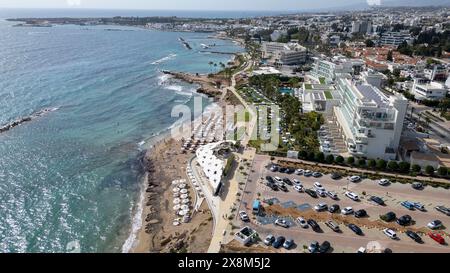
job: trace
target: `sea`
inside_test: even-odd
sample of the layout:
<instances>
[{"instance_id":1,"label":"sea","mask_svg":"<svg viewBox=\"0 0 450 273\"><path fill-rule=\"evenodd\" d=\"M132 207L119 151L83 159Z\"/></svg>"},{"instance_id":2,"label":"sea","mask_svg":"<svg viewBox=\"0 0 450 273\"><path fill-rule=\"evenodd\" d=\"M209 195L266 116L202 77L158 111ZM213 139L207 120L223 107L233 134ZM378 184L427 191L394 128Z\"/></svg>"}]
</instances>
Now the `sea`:
<instances>
[{"instance_id":1,"label":"sea","mask_svg":"<svg viewBox=\"0 0 450 273\"><path fill-rule=\"evenodd\" d=\"M203 52L202 44L215 45L212 50L224 52L240 52L245 50L231 41L213 39L211 34L164 32L138 28L114 26L81 26L69 25L49 27L13 27L14 23L3 20L10 17L40 17L45 14L58 16L55 10L32 13L22 11L0 10L0 51L0 126L45 109L52 110L0 135L0 252L48 252L52 253L71 252L125 252L129 250L141 191L142 167L140 163L146 144L167 131L178 118L171 116L171 111L177 104L192 106L197 86L177 81L163 74L162 69L198 73L216 72L220 67L209 63L227 63L233 55ZM183 37L194 49L189 50L178 40ZM204 106L211 102L203 96ZM116 11L113 15L122 15Z\"/></svg>"}]
</instances>

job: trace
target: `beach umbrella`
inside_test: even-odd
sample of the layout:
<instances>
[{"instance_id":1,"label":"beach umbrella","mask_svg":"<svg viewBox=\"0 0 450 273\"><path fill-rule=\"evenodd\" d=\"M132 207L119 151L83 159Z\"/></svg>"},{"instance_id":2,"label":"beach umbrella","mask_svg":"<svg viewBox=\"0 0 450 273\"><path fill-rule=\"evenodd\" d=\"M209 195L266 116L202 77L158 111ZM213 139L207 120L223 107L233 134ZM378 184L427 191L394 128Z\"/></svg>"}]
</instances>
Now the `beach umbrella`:
<instances>
[{"instance_id":1,"label":"beach umbrella","mask_svg":"<svg viewBox=\"0 0 450 273\"><path fill-rule=\"evenodd\" d=\"M183 184L178 185L178 188L183 189L187 187L187 185L183 183Z\"/></svg>"},{"instance_id":2,"label":"beach umbrella","mask_svg":"<svg viewBox=\"0 0 450 273\"><path fill-rule=\"evenodd\" d=\"M181 203L181 199L177 198L173 200L173 203L176 204L180 204Z\"/></svg>"},{"instance_id":3,"label":"beach umbrella","mask_svg":"<svg viewBox=\"0 0 450 273\"><path fill-rule=\"evenodd\" d=\"M182 194L187 194L188 192L188 190L187 189L183 189L179 192Z\"/></svg>"},{"instance_id":4,"label":"beach umbrella","mask_svg":"<svg viewBox=\"0 0 450 273\"><path fill-rule=\"evenodd\" d=\"M188 194L183 194L179 197L182 199L188 199L189 198Z\"/></svg>"},{"instance_id":5,"label":"beach umbrella","mask_svg":"<svg viewBox=\"0 0 450 273\"><path fill-rule=\"evenodd\" d=\"M188 213L186 211L181 210L177 213L179 214L177 215L184 216Z\"/></svg>"},{"instance_id":6,"label":"beach umbrella","mask_svg":"<svg viewBox=\"0 0 450 273\"><path fill-rule=\"evenodd\" d=\"M185 199L180 202L183 204L188 204L191 202L187 199Z\"/></svg>"},{"instance_id":7,"label":"beach umbrella","mask_svg":"<svg viewBox=\"0 0 450 273\"><path fill-rule=\"evenodd\" d=\"M189 206L187 205L183 205L178 209L185 210L183 211L189 210Z\"/></svg>"},{"instance_id":8,"label":"beach umbrella","mask_svg":"<svg viewBox=\"0 0 450 273\"><path fill-rule=\"evenodd\" d=\"M178 221L174 221L173 224L173 226L179 226L180 224L180 222Z\"/></svg>"},{"instance_id":9,"label":"beach umbrella","mask_svg":"<svg viewBox=\"0 0 450 273\"><path fill-rule=\"evenodd\" d=\"M181 191L180 190L179 188L175 188L171 191L173 191L173 193L177 193Z\"/></svg>"},{"instance_id":10,"label":"beach umbrella","mask_svg":"<svg viewBox=\"0 0 450 273\"><path fill-rule=\"evenodd\" d=\"M177 211L181 209L182 208L181 205L175 205L173 208L174 211ZM183 207L185 206L184 204Z\"/></svg>"},{"instance_id":11,"label":"beach umbrella","mask_svg":"<svg viewBox=\"0 0 450 273\"><path fill-rule=\"evenodd\" d=\"M173 193L174 198L175 197L179 197L180 195L180 193L176 192L177 193Z\"/></svg>"}]
</instances>

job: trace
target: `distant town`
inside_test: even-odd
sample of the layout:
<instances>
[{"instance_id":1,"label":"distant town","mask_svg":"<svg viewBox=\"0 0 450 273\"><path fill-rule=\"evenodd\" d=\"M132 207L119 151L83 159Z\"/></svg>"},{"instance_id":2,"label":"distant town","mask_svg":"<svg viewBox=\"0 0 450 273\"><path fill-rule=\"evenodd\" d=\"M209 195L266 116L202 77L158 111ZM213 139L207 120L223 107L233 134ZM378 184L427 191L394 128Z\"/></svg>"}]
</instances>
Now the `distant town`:
<instances>
[{"instance_id":1,"label":"distant town","mask_svg":"<svg viewBox=\"0 0 450 273\"><path fill-rule=\"evenodd\" d=\"M147 17L10 19L19 22L18 27L35 26L50 27L57 24L138 26L147 29L162 31L213 33L216 37L233 40L245 46L247 52L239 54L220 73L205 75L191 75L165 71L176 78L201 85L201 92L211 96L222 106L229 104L243 107L244 112L236 118L235 123L244 124L246 134L236 129L232 140L218 129L226 124L217 113L205 118L189 136L184 136L182 141L166 143L167 154L177 155L177 162L182 162L179 176L172 178L172 186L163 198L173 203L176 217L145 222L147 236L157 233L162 243L152 245L151 251L170 252L336 252L449 252L450 202L450 74L450 8L446 7L374 7L363 11L293 14L255 18L229 19L203 19L168 17ZM205 210L209 210L212 231L211 240L202 248L194 248L195 239L167 234L159 229L162 225L181 230L196 230L195 217L204 217ZM152 191L158 178L153 167L158 158L148 158L152 176L148 192ZM280 137L274 150L264 149L274 132ZM186 199L189 194L195 197L191 207ZM251 137L258 126L257 139ZM188 46L190 40L179 39Z\"/></svg>"}]
</instances>

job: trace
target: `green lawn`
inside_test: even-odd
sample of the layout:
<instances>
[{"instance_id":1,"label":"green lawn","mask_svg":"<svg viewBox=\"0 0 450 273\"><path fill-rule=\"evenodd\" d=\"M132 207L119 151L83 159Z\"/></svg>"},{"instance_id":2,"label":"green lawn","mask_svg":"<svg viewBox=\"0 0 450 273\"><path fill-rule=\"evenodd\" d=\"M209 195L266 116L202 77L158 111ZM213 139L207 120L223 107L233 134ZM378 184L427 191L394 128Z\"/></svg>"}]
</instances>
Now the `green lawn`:
<instances>
[{"instance_id":1,"label":"green lawn","mask_svg":"<svg viewBox=\"0 0 450 273\"><path fill-rule=\"evenodd\" d=\"M320 84L325 84L325 78L324 77L320 77L319 80Z\"/></svg>"},{"instance_id":2,"label":"green lawn","mask_svg":"<svg viewBox=\"0 0 450 273\"><path fill-rule=\"evenodd\" d=\"M332 93L330 91L326 91L324 92L326 99L331 100L333 99Z\"/></svg>"},{"instance_id":3,"label":"green lawn","mask_svg":"<svg viewBox=\"0 0 450 273\"><path fill-rule=\"evenodd\" d=\"M305 84L305 89L312 89L312 85L310 84Z\"/></svg>"}]
</instances>

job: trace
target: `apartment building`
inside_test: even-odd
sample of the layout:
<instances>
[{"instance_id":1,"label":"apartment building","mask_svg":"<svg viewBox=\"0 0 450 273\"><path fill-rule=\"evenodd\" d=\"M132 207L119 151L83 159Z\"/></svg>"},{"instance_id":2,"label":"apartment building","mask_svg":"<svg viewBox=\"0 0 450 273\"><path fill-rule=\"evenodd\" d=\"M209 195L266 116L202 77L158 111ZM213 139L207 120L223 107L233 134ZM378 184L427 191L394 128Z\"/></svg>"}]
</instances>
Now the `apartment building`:
<instances>
[{"instance_id":1,"label":"apartment building","mask_svg":"<svg viewBox=\"0 0 450 273\"><path fill-rule=\"evenodd\" d=\"M444 98L447 94L448 90L443 83L432 81L425 79L414 79L414 82L412 87L411 92L415 97L418 100L438 100Z\"/></svg>"},{"instance_id":2,"label":"apartment building","mask_svg":"<svg viewBox=\"0 0 450 273\"><path fill-rule=\"evenodd\" d=\"M311 72L311 76L312 76L318 79L323 78L329 83L334 81L339 74L359 74L364 64L361 60L351 60L344 58L338 58L334 61L330 61L319 58L314 58L314 63Z\"/></svg>"},{"instance_id":3,"label":"apartment building","mask_svg":"<svg viewBox=\"0 0 450 273\"><path fill-rule=\"evenodd\" d=\"M397 46L406 41L406 42L410 42L411 41L411 37L409 33L407 32L386 32L381 35L379 42L382 45L390 45Z\"/></svg>"},{"instance_id":4,"label":"apartment building","mask_svg":"<svg viewBox=\"0 0 450 273\"><path fill-rule=\"evenodd\" d=\"M398 149L403 128L403 124L407 110L408 100L401 95L397 95L388 97L377 88L369 84L353 80L346 77L342 77L337 80L337 91L340 95L341 101L339 106L334 107L334 112L335 120L340 129L341 134L350 154L357 157L378 158L389 160L395 159Z\"/></svg>"},{"instance_id":5,"label":"apartment building","mask_svg":"<svg viewBox=\"0 0 450 273\"><path fill-rule=\"evenodd\" d=\"M306 62L308 57L308 53L307 49L295 43L287 43L265 42L263 45L263 58L269 58L273 59L274 63L281 65L294 65L301 64Z\"/></svg>"}]
</instances>

